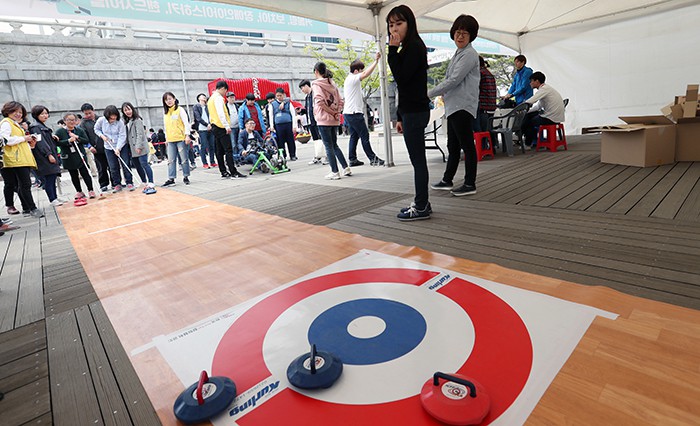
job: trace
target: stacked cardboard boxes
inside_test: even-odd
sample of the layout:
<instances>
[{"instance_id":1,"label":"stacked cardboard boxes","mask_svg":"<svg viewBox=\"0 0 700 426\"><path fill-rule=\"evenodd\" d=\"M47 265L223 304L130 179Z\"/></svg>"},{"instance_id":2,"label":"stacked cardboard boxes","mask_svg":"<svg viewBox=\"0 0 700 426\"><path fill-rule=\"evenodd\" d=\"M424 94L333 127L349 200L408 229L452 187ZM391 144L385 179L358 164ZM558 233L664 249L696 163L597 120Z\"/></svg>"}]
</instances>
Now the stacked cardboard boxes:
<instances>
[{"instance_id":1,"label":"stacked cardboard boxes","mask_svg":"<svg viewBox=\"0 0 700 426\"><path fill-rule=\"evenodd\" d=\"M699 85L687 85L686 96L676 96L675 101L661 109L663 116L620 117L626 124L621 125L605 126L598 129L602 132L601 148L601 162L615 164L643 167L655 166L672 163L676 161L700 161L700 114L698 102Z\"/></svg>"},{"instance_id":2,"label":"stacked cardboard boxes","mask_svg":"<svg viewBox=\"0 0 700 426\"><path fill-rule=\"evenodd\" d=\"M676 161L700 161L700 115L698 97L699 85L687 85L686 96L676 96L674 102L666 106L661 110L664 115L676 124Z\"/></svg>"}]
</instances>

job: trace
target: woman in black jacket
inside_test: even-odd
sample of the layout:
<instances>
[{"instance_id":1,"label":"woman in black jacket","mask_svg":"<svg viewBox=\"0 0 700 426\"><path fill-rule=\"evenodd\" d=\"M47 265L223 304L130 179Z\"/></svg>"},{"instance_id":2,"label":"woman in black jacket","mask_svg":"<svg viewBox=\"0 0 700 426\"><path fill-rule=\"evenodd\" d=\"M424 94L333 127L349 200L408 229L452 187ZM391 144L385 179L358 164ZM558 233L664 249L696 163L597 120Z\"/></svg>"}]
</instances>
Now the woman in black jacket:
<instances>
[{"instance_id":1,"label":"woman in black jacket","mask_svg":"<svg viewBox=\"0 0 700 426\"><path fill-rule=\"evenodd\" d=\"M399 102L397 110L397 131L403 134L405 142L414 171L415 199L410 206L401 210L397 217L402 221L430 219L432 211L428 198L428 171L425 150L425 137L424 132L430 117L429 99L427 95L427 48L418 33L415 16L410 8L403 4L392 9L387 16L386 21L388 26L389 40L388 62L397 85L399 94Z\"/></svg>"},{"instance_id":2,"label":"woman in black jacket","mask_svg":"<svg viewBox=\"0 0 700 426\"><path fill-rule=\"evenodd\" d=\"M31 134L37 135L41 135L32 151L37 163L37 174L43 177L45 181L44 189L50 202L54 206L59 206L63 204L57 197L56 186L56 179L61 175L61 169L58 160L58 154L56 144L58 137L54 135L52 130L45 124L50 115L48 108L42 105L35 105L30 112L36 123L31 126L29 130Z\"/></svg>"}]
</instances>

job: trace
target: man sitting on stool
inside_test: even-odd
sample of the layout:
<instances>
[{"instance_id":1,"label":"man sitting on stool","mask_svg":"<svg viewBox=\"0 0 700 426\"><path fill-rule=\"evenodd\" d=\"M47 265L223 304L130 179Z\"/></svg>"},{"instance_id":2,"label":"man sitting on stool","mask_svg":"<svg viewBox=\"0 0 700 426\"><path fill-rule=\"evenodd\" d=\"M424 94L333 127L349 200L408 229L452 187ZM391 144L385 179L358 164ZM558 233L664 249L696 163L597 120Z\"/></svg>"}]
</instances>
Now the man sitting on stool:
<instances>
[{"instance_id":1,"label":"man sitting on stool","mask_svg":"<svg viewBox=\"0 0 700 426\"><path fill-rule=\"evenodd\" d=\"M533 149L536 149L537 137L537 133L540 125L554 125L565 121L565 112L563 99L559 93L553 88L545 83L545 75L541 72L537 71L530 76L530 86L538 91L533 96L523 102L533 105L523 121L522 127L525 144Z\"/></svg>"}]
</instances>

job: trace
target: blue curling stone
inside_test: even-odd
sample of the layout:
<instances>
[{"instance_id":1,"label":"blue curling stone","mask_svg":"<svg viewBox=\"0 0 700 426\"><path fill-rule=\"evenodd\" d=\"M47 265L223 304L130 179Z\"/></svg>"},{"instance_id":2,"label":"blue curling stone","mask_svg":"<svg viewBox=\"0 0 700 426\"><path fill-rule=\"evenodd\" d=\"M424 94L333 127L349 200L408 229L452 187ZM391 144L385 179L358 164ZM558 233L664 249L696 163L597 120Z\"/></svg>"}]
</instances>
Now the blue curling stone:
<instances>
[{"instance_id":1,"label":"blue curling stone","mask_svg":"<svg viewBox=\"0 0 700 426\"><path fill-rule=\"evenodd\" d=\"M205 421L217 415L226 410L236 397L237 392L235 384L232 380L226 377L216 376L218 377L209 377L202 389L203 403L200 405L197 398L197 389L199 382L195 383L180 394L176 400L173 408L175 416L181 421L186 424L191 424Z\"/></svg>"},{"instance_id":2,"label":"blue curling stone","mask_svg":"<svg viewBox=\"0 0 700 426\"><path fill-rule=\"evenodd\" d=\"M296 358L289 366L287 370L287 377L290 383L297 388L306 389L313 389L328 388L336 382L342 373L343 365L340 359L332 353L321 351L316 352L314 348L311 353L306 353ZM312 353L315 353L315 371L312 371L311 364Z\"/></svg>"}]
</instances>

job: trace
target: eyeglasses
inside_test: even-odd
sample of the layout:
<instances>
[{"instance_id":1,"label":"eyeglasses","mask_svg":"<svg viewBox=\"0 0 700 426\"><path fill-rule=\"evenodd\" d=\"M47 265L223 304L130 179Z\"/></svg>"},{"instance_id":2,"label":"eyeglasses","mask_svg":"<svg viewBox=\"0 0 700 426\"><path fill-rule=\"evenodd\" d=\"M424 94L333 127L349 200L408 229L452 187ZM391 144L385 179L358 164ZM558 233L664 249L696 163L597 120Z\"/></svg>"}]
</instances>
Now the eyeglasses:
<instances>
[{"instance_id":1,"label":"eyeglasses","mask_svg":"<svg viewBox=\"0 0 700 426\"><path fill-rule=\"evenodd\" d=\"M454 33L454 37L457 38L467 37L469 36L469 32L459 30L461 31L457 31Z\"/></svg>"}]
</instances>

